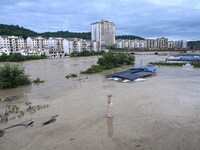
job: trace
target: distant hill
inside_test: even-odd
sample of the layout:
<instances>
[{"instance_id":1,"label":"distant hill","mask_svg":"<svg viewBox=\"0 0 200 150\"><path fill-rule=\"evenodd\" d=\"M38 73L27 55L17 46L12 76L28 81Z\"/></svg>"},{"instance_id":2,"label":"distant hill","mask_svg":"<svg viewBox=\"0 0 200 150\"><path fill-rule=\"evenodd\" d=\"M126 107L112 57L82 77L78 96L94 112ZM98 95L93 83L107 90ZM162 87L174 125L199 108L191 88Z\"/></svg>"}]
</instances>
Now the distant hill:
<instances>
[{"instance_id":1,"label":"distant hill","mask_svg":"<svg viewBox=\"0 0 200 150\"><path fill-rule=\"evenodd\" d=\"M91 32L80 32L82 33L77 32L61 31L54 32L50 32L38 33L34 31L21 27L20 27L17 25L10 25L0 24L0 35L5 35L12 36L10 35L19 36L23 36L25 39L30 36L43 36L48 38L50 37L54 37L71 38L78 38L87 39L91 39ZM116 39L145 39L138 36L128 35L119 35L121 36L116 36Z\"/></svg>"},{"instance_id":2,"label":"distant hill","mask_svg":"<svg viewBox=\"0 0 200 150\"><path fill-rule=\"evenodd\" d=\"M85 32L79 33L75 32L63 31L58 31L56 32L45 32L40 34L40 36L43 36L48 38L51 37L55 37L70 38L78 38L87 39L91 39L91 32Z\"/></svg>"},{"instance_id":3,"label":"distant hill","mask_svg":"<svg viewBox=\"0 0 200 150\"><path fill-rule=\"evenodd\" d=\"M127 39L134 40L135 39L144 40L144 38L138 36L130 35L119 35L121 36L116 36L116 39Z\"/></svg>"},{"instance_id":4,"label":"distant hill","mask_svg":"<svg viewBox=\"0 0 200 150\"><path fill-rule=\"evenodd\" d=\"M12 36L10 35L19 36L24 36L22 37L26 38L30 36L43 36L48 38L49 37L58 37L69 38L73 38L77 37L75 38L91 39L91 33L89 32L76 33L74 32L64 31L50 32L38 33L22 27L20 27L17 25L8 25L0 24L0 35L5 35Z\"/></svg>"},{"instance_id":5,"label":"distant hill","mask_svg":"<svg viewBox=\"0 0 200 150\"><path fill-rule=\"evenodd\" d=\"M30 30L28 29L22 28L24 27L19 27L18 25L14 26L16 25L8 25L0 24L0 35L8 35L12 36L10 35L19 36L24 36L22 37L27 38L29 36L38 36L38 33Z\"/></svg>"}]
</instances>

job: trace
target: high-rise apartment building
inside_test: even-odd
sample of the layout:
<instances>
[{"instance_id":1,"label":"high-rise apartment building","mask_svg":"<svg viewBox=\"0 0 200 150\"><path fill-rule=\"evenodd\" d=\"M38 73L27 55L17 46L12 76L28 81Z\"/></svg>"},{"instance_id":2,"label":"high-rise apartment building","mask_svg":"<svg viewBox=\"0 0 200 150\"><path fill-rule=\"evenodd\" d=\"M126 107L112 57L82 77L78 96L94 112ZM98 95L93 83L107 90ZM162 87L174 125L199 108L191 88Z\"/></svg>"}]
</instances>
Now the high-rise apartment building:
<instances>
[{"instance_id":1,"label":"high-rise apartment building","mask_svg":"<svg viewBox=\"0 0 200 150\"><path fill-rule=\"evenodd\" d=\"M91 24L91 31L92 41L98 41L102 44L100 45L106 45L106 46L110 45L114 45L115 43L115 24L113 22L109 21L102 20Z\"/></svg>"}]
</instances>

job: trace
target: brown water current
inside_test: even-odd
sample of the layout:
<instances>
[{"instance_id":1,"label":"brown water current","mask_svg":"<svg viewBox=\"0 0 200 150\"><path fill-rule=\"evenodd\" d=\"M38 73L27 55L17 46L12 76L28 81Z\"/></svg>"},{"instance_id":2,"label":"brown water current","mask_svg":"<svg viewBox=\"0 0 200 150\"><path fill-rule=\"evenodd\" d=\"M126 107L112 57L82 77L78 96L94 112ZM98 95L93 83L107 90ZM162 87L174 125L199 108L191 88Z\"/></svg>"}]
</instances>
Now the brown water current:
<instances>
[{"instance_id":1,"label":"brown water current","mask_svg":"<svg viewBox=\"0 0 200 150\"><path fill-rule=\"evenodd\" d=\"M49 108L41 109L32 114L26 113L23 117L14 119L0 125L0 130L10 126L30 119L34 120L34 126L28 127L19 126L7 129L2 137L0 137L0 150L40 150L38 149L51 150L55 149L62 150L160 150L200 150L200 69L195 69L191 71L184 70L180 67L168 67L160 66L155 75L148 77L146 81L142 82L136 82L124 83L117 81L107 80L106 75L130 67L126 66L96 74L90 75L85 75L81 74L78 78L72 78L66 79L65 75L72 73L79 73L97 62L97 57L85 57L81 58L69 58L27 61L20 64L25 67L26 74L29 74L31 79L39 78L46 81L44 83L20 87L13 89L0 90L0 98L14 95L20 98L12 102L0 102L0 112L3 112L6 106L11 103L16 105L22 109L26 109L25 103L30 102L34 105L44 105L48 104ZM150 55L136 55L136 65L145 65L152 61L165 60L166 56ZM113 103L112 108L113 118L107 118L106 113L106 96L111 93L113 95L112 100ZM42 124L55 115L60 115L56 117L56 121L44 126Z\"/></svg>"}]
</instances>

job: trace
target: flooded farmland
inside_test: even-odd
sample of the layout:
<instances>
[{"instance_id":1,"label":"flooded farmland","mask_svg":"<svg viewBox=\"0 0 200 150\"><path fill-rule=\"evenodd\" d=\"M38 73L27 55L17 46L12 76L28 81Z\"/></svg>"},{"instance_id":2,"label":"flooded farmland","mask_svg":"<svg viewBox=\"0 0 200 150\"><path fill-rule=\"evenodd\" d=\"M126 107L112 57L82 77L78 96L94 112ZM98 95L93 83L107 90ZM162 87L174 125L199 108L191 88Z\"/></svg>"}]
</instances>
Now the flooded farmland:
<instances>
[{"instance_id":1,"label":"flooded farmland","mask_svg":"<svg viewBox=\"0 0 200 150\"><path fill-rule=\"evenodd\" d=\"M106 79L106 75L130 67L126 66L96 74L90 75L79 75L80 72L85 70L92 65L96 63L98 57L85 57L81 58L70 58L29 61L20 64L25 67L26 74L29 74L31 79L40 78L46 82L39 84L34 84L13 89L0 90L0 98L12 96L16 96L18 99L10 102L4 101L0 101L0 112L3 112L7 105L13 104L26 112L22 117L17 117L8 121L7 123L0 123L0 130L7 128L5 132L0 138L0 150L25 150L29 149L34 150L43 149L54 150L52 149L64 150L68 149L79 150L99 150L103 149L116 150L176 150L199 150L200 144L200 69L195 69L191 71L184 70L180 67L169 67L159 66L155 75L148 77L146 81L142 82L136 82L124 83L117 81L113 81ZM136 55L136 65L145 65L152 61L165 60L166 56L150 55ZM112 99L113 103L112 110L114 118L107 118L106 113L106 96L111 93L113 95ZM29 126L17 126L10 128L7 127L30 120L35 122ZM29 102L32 106L36 106L36 111L30 114L26 105ZM75 73L80 76L77 78L65 78L66 74ZM51 119L53 123L43 125ZM56 116L56 119L52 120L52 116Z\"/></svg>"}]
</instances>

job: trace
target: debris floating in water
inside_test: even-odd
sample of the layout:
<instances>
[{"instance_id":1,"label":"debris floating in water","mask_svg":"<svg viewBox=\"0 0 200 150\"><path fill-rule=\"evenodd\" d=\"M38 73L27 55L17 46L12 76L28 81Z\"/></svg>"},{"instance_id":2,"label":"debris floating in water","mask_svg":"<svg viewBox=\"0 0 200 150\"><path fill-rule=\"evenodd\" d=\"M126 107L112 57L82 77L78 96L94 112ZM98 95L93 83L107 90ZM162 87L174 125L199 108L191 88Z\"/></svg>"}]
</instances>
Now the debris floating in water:
<instances>
[{"instance_id":1,"label":"debris floating in water","mask_svg":"<svg viewBox=\"0 0 200 150\"><path fill-rule=\"evenodd\" d=\"M134 81L138 82L142 82L148 79L139 78L134 80Z\"/></svg>"},{"instance_id":2,"label":"debris floating in water","mask_svg":"<svg viewBox=\"0 0 200 150\"><path fill-rule=\"evenodd\" d=\"M0 137L4 137L3 136L5 132L5 131L0 129Z\"/></svg>"},{"instance_id":3,"label":"debris floating in water","mask_svg":"<svg viewBox=\"0 0 200 150\"><path fill-rule=\"evenodd\" d=\"M31 114L32 114L41 109L48 108L49 106L48 104L42 105L31 106L30 103L27 103L28 104L24 104L28 106L25 110L21 110L17 105L7 105L4 111L5 112L0 113L0 124L2 123L6 123L10 120L12 120L16 118L20 118L24 116L26 112L27 114L27 112ZM29 106L27 105L29 104Z\"/></svg>"},{"instance_id":4,"label":"debris floating in water","mask_svg":"<svg viewBox=\"0 0 200 150\"><path fill-rule=\"evenodd\" d=\"M54 115L56 116L53 116L47 121L42 124L43 126L46 125L47 125L56 121L56 117L60 116L58 115Z\"/></svg>"}]
</instances>

